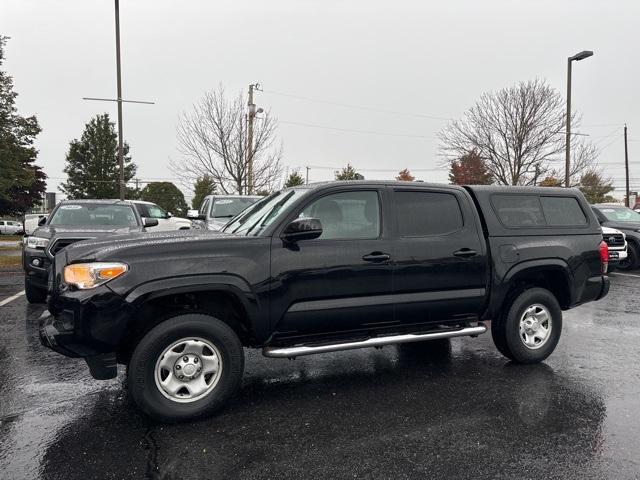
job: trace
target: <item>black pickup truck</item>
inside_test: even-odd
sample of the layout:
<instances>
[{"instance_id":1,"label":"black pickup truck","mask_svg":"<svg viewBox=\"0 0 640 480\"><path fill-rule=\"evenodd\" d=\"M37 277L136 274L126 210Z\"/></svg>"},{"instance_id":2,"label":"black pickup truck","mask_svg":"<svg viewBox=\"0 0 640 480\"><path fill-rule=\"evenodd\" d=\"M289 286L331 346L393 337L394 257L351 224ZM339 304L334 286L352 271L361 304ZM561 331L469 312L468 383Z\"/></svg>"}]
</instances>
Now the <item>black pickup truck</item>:
<instances>
[{"instance_id":1,"label":"black pickup truck","mask_svg":"<svg viewBox=\"0 0 640 480\"><path fill-rule=\"evenodd\" d=\"M266 357L292 358L309 354L461 336L476 336L486 331L485 320L491 320L491 332L498 350L517 363L541 362L555 350L562 329L562 311L603 297L608 293L607 251L597 219L579 191L572 189L500 187L464 187L408 182L360 182L314 184L286 189L261 200L228 224L222 232L191 231L122 236L117 240L93 240L73 244L55 256L49 287L49 316L43 316L40 332L42 344L66 356L85 358L95 379L114 378L118 363L128 365L128 387L135 402L147 414L162 421L179 421L207 415L221 407L241 384L244 366L243 347L261 348Z\"/></svg>"}]
</instances>

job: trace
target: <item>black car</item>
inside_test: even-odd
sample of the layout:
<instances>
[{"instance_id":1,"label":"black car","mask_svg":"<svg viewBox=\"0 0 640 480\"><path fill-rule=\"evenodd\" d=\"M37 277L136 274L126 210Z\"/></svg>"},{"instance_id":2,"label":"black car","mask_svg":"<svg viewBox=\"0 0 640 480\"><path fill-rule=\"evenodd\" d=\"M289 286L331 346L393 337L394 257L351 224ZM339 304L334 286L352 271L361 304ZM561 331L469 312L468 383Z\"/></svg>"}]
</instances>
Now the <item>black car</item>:
<instances>
[{"instance_id":1,"label":"black car","mask_svg":"<svg viewBox=\"0 0 640 480\"><path fill-rule=\"evenodd\" d=\"M143 231L147 227L157 225L157 219L141 218L130 202L117 200L71 200L59 203L48 217L40 220L39 226L32 234L24 240L22 257L25 274L25 290L27 300L31 303L41 303L46 300L49 268L55 255L71 244L82 240L99 238L119 234L125 234Z\"/></svg>"},{"instance_id":2,"label":"black car","mask_svg":"<svg viewBox=\"0 0 640 480\"><path fill-rule=\"evenodd\" d=\"M608 293L608 251L599 223L582 195L577 189L506 187L464 187L408 182L373 182L361 181L308 185L285 189L254 204L230 222L222 232L193 231L124 236L116 242L109 239L74 244L55 255L49 301L50 317L43 317L40 332L42 344L64 355L85 358L93 377L103 379L117 376L117 363L127 364L128 389L137 405L150 416L163 421L176 421L205 416L220 408L241 385L244 366L243 347L261 348L266 357L293 358L309 354L463 336L476 336L487 331L484 320L492 320L491 330L495 345L507 358L520 363L539 363L555 350L562 328L562 311L602 298Z\"/></svg>"},{"instance_id":3,"label":"black car","mask_svg":"<svg viewBox=\"0 0 640 480\"><path fill-rule=\"evenodd\" d=\"M621 270L631 270L640 268L640 214L632 209L618 204L594 204L592 208L601 225L622 231L626 235L627 245L627 258L622 260L617 264L617 268Z\"/></svg>"}]
</instances>

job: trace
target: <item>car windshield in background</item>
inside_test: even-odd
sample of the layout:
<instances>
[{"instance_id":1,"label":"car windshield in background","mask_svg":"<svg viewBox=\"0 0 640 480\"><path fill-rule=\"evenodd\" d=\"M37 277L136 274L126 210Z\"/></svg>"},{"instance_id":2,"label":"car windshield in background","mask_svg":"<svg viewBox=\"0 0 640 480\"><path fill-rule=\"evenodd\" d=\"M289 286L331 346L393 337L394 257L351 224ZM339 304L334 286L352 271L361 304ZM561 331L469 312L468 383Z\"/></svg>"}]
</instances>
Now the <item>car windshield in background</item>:
<instances>
[{"instance_id":1,"label":"car windshield in background","mask_svg":"<svg viewBox=\"0 0 640 480\"><path fill-rule=\"evenodd\" d=\"M211 209L210 216L213 218L232 218L257 201L251 198L243 198L239 197L237 198L226 198L214 199Z\"/></svg>"},{"instance_id":2,"label":"car windshield in background","mask_svg":"<svg viewBox=\"0 0 640 480\"><path fill-rule=\"evenodd\" d=\"M49 225L56 226L124 226L135 226L138 224L132 208L128 205L106 204L63 204L58 207L50 220Z\"/></svg>"},{"instance_id":3,"label":"car windshield in background","mask_svg":"<svg viewBox=\"0 0 640 480\"><path fill-rule=\"evenodd\" d=\"M614 206L610 207L599 207L600 212L610 221L617 222L629 222L640 223L640 213L637 212L629 208L620 206L621 207Z\"/></svg>"},{"instance_id":4,"label":"car windshield in background","mask_svg":"<svg viewBox=\"0 0 640 480\"><path fill-rule=\"evenodd\" d=\"M257 236L269 225L280 216L286 213L290 206L299 198L307 193L308 189L290 189L275 193L259 201L236 218L223 229L224 232L248 236Z\"/></svg>"}]
</instances>

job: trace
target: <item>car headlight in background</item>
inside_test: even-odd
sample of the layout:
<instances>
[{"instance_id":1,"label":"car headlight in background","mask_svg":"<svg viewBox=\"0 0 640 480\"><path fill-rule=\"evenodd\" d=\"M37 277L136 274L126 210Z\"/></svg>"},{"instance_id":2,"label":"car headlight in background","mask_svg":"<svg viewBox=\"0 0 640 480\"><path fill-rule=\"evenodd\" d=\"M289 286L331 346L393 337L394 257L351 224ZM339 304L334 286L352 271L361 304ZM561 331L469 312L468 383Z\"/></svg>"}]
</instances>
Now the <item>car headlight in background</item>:
<instances>
[{"instance_id":1,"label":"car headlight in background","mask_svg":"<svg viewBox=\"0 0 640 480\"><path fill-rule=\"evenodd\" d=\"M26 245L29 248L41 248L43 249L47 247L49 243L49 239L46 238L30 236L25 239Z\"/></svg>"},{"instance_id":2,"label":"car headlight in background","mask_svg":"<svg viewBox=\"0 0 640 480\"><path fill-rule=\"evenodd\" d=\"M72 285L80 289L91 289L101 285L123 274L128 271L128 265L117 262L97 262L93 263L82 263L67 265L64 269L64 279L65 283Z\"/></svg>"}]
</instances>

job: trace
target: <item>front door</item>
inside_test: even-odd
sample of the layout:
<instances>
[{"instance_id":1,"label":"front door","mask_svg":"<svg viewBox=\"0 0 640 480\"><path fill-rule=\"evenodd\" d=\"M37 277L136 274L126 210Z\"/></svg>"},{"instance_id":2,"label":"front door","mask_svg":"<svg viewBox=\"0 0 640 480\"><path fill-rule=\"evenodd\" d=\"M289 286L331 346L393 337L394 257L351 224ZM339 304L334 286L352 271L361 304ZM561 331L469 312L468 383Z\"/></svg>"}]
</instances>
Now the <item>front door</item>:
<instances>
[{"instance_id":1,"label":"front door","mask_svg":"<svg viewBox=\"0 0 640 480\"><path fill-rule=\"evenodd\" d=\"M293 245L286 245L276 234L272 241L272 275L275 284L272 291L271 314L272 324L277 337L292 337L322 333L343 333L348 330L366 329L393 321L392 269L390 252L392 247L382 201L384 190L370 187L362 188L342 187L320 193L292 214L287 221L301 217L318 218L324 230L318 239L300 241Z\"/></svg>"},{"instance_id":2,"label":"front door","mask_svg":"<svg viewBox=\"0 0 640 480\"><path fill-rule=\"evenodd\" d=\"M394 273L395 317L397 321L405 324L444 321L466 318L477 314L481 309L485 299L488 270L488 260L480 234L481 227L468 197L458 190L395 187L393 193L395 248L394 253Z\"/></svg>"}]
</instances>

